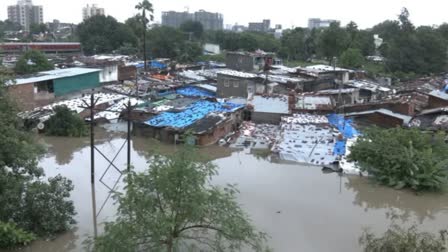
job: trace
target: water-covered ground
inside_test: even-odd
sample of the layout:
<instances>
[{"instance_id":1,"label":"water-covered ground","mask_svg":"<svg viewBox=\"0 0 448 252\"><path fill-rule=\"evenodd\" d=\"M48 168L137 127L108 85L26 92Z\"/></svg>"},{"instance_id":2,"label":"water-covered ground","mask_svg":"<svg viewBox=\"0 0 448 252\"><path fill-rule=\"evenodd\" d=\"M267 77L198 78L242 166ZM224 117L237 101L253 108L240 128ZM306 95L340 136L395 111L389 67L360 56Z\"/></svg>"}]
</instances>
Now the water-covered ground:
<instances>
[{"instance_id":1,"label":"water-covered ground","mask_svg":"<svg viewBox=\"0 0 448 252\"><path fill-rule=\"evenodd\" d=\"M342 177L337 174L323 174L319 167L276 163L252 155L246 151L233 151L227 148L212 146L201 150L202 154L210 156L219 167L219 174L213 181L218 184L236 183L241 192L239 200L258 228L270 235L269 245L275 251L288 252L305 251L309 252L360 251L358 239L364 228L370 228L376 232L383 232L390 223L390 215L395 212L404 225L419 224L422 230L434 232L448 227L448 194L432 194L416 195L410 192L393 190L372 184L367 179L358 177ZM76 219L78 223L72 231L58 236L53 240L36 242L21 251L43 252L52 251L83 251L82 243L86 236L93 234L90 174L90 152L89 139L43 137L42 141L48 145L49 153L39 162L49 177L60 173L73 181L75 186L72 196L77 212ZM97 211L105 204L98 216L99 230L103 221L112 220L116 208L111 200L106 201L109 190L106 186L113 187L116 181L120 179L120 173L112 167L102 180L107 186L98 181L109 164L100 155L96 153L96 189ZM147 168L147 159L155 149L160 152L172 152L176 147L172 145L160 145L149 139L135 138L132 142L132 163L137 171ZM118 125L107 126L115 133L110 133L103 129L98 129L97 146L111 160L124 143L124 137L116 132L122 126ZM125 169L126 165L126 145L114 163L121 169Z\"/></svg>"}]
</instances>

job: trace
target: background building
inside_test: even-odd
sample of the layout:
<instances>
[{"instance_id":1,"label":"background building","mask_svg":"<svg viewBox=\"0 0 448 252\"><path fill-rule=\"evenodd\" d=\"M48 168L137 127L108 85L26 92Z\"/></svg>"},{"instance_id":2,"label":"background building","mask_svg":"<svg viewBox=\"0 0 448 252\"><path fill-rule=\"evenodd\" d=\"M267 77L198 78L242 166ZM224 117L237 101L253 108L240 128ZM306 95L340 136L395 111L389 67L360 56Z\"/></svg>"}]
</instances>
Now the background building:
<instances>
[{"instance_id":1,"label":"background building","mask_svg":"<svg viewBox=\"0 0 448 252\"><path fill-rule=\"evenodd\" d=\"M99 8L96 4L92 4L92 5L87 4L87 6L82 9L83 20L85 20L93 16L100 15L105 15L105 13L104 8Z\"/></svg>"},{"instance_id":2,"label":"background building","mask_svg":"<svg viewBox=\"0 0 448 252\"><path fill-rule=\"evenodd\" d=\"M308 28L310 29L321 28L325 28L329 27L331 23L335 22L339 22L341 21L330 19L325 19L315 18L312 18L308 19Z\"/></svg>"},{"instance_id":3,"label":"background building","mask_svg":"<svg viewBox=\"0 0 448 252\"><path fill-rule=\"evenodd\" d=\"M13 22L21 25L25 31L30 31L30 24L43 24L43 6L36 6L32 4L32 0L18 0L17 5L8 6L8 19Z\"/></svg>"},{"instance_id":4,"label":"background building","mask_svg":"<svg viewBox=\"0 0 448 252\"><path fill-rule=\"evenodd\" d=\"M190 20L200 22L203 26L205 30L223 30L223 15L219 13L213 13L202 10L194 13L184 12L180 12L170 11L162 13L162 25L171 27L178 28L185 22Z\"/></svg>"},{"instance_id":5,"label":"background building","mask_svg":"<svg viewBox=\"0 0 448 252\"><path fill-rule=\"evenodd\" d=\"M270 30L271 21L268 19L266 19L261 22L253 22L249 23L248 28L249 31L264 32L269 32Z\"/></svg>"}]
</instances>

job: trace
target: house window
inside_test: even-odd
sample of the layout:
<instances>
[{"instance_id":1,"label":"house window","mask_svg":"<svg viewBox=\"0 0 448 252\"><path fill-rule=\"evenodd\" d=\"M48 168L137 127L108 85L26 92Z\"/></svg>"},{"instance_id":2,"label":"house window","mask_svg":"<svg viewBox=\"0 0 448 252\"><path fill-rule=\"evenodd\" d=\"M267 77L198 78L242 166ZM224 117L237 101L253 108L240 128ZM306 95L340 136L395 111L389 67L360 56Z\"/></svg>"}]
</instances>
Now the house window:
<instances>
[{"instance_id":1,"label":"house window","mask_svg":"<svg viewBox=\"0 0 448 252\"><path fill-rule=\"evenodd\" d=\"M224 81L224 87L228 87L226 88L230 87L230 83L228 81Z\"/></svg>"},{"instance_id":2,"label":"house window","mask_svg":"<svg viewBox=\"0 0 448 252\"><path fill-rule=\"evenodd\" d=\"M236 80L233 84L234 89L235 88L238 88L239 86L239 84Z\"/></svg>"}]
</instances>

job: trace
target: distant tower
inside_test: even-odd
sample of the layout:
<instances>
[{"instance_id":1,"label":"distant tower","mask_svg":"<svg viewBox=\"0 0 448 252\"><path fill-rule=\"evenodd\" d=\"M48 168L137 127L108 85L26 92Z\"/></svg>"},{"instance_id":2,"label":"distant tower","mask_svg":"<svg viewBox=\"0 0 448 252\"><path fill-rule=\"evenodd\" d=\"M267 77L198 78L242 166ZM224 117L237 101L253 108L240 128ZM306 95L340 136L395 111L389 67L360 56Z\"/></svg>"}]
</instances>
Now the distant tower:
<instances>
[{"instance_id":1,"label":"distant tower","mask_svg":"<svg viewBox=\"0 0 448 252\"><path fill-rule=\"evenodd\" d=\"M92 5L87 4L82 10L83 20L89 19L90 17L98 15L105 15L105 11L104 8L99 8L96 4L92 4Z\"/></svg>"},{"instance_id":2,"label":"distant tower","mask_svg":"<svg viewBox=\"0 0 448 252\"><path fill-rule=\"evenodd\" d=\"M8 12L8 19L12 22L20 24L25 31L30 31L30 24L43 24L43 6L34 6L31 0L18 0L17 4L15 5L8 6L7 10Z\"/></svg>"}]
</instances>

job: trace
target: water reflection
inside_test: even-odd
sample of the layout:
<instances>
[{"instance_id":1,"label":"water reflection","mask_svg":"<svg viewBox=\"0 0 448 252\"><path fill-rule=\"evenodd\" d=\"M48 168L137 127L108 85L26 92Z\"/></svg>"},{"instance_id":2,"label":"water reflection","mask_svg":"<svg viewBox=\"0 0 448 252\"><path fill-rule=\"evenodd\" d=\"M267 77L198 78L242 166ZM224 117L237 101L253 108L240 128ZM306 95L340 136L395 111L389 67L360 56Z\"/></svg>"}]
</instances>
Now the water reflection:
<instances>
[{"instance_id":1,"label":"water reflection","mask_svg":"<svg viewBox=\"0 0 448 252\"><path fill-rule=\"evenodd\" d=\"M322 174L321 168L295 164L279 163L263 157L255 157L246 150L237 151L217 146L209 146L200 150L201 154L209 156L219 168L219 175L213 179L213 183L220 185L236 182L241 193L238 199L259 229L268 233L271 238L268 244L276 251L288 252L305 251L359 251L358 239L364 227L371 227L373 231L382 232L388 227L390 222L388 214L391 210L397 210L406 222L418 221L426 231L436 232L448 226L448 195L431 194L418 196L408 192L398 191L371 184L365 178L353 177L341 177L336 174ZM93 233L90 191L90 157L89 142L84 139L72 139L43 137L43 141L50 146L50 154L39 162L49 176L54 176L59 173L74 181L75 188L71 197L75 204L78 224L76 230L58 237L53 241L35 243L25 251L41 252L52 251L83 251L82 243L86 236ZM137 171L142 171L148 167L147 161L154 152L172 153L178 146L160 144L150 139L135 137L132 142L132 163ZM104 135L98 142L97 147L109 157L113 157L126 139L122 133L112 134L104 130ZM98 218L100 223L113 219L116 207L109 199ZM97 181L96 191L98 208L104 203L110 193L108 188ZM98 180L109 164L97 154L96 161L96 177ZM111 187L120 177L119 173L112 169L104 178L104 182ZM120 169L125 169L126 165L125 151L115 162ZM121 181L118 188L123 188Z\"/></svg>"},{"instance_id":2,"label":"water reflection","mask_svg":"<svg viewBox=\"0 0 448 252\"><path fill-rule=\"evenodd\" d=\"M429 193L417 194L413 192L402 190L396 190L384 187L366 179L367 178L353 177L348 177L345 186L347 190L351 190L355 193L355 197L353 203L363 208L366 212L373 209L389 209L394 211L397 216L404 222L408 222L412 216L416 217L419 224L422 224L427 218L432 220L435 219L439 212L448 212L448 195L441 193ZM367 182L369 186L365 186ZM390 217L389 213L386 217Z\"/></svg>"}]
</instances>

